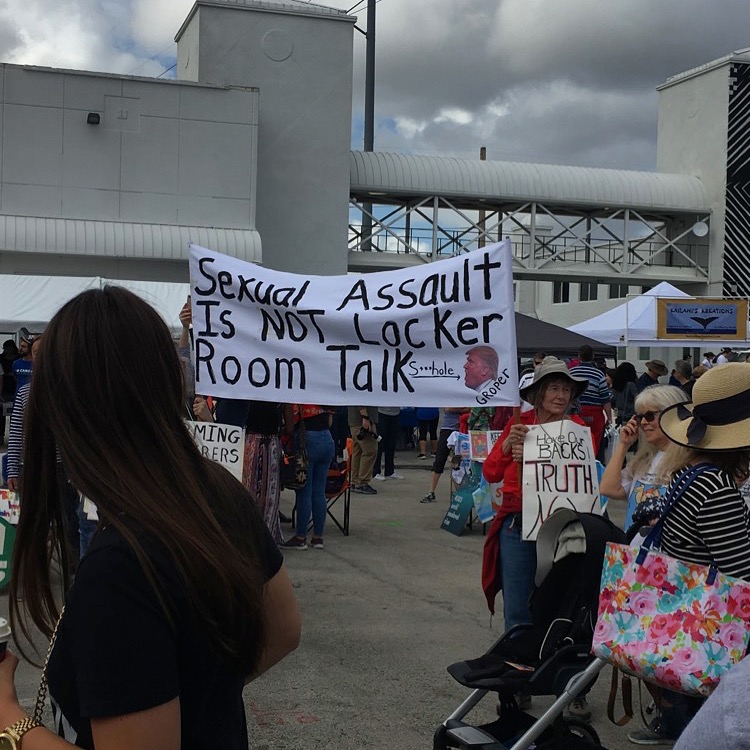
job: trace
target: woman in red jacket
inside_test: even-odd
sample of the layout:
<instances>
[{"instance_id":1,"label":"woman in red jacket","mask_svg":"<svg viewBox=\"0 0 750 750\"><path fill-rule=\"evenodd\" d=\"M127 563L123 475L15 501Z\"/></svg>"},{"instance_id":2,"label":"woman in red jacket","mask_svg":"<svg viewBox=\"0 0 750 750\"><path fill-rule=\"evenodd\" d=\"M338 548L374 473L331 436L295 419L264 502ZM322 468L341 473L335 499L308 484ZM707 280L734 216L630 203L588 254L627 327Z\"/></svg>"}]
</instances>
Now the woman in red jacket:
<instances>
[{"instance_id":1,"label":"woman in red jacket","mask_svg":"<svg viewBox=\"0 0 750 750\"><path fill-rule=\"evenodd\" d=\"M488 482L504 482L502 503L485 542L483 565L483 585L490 611L494 613L494 601L497 591L502 589L505 627L506 632L518 624L531 622L529 599L532 592L536 567L536 542L521 540L522 493L519 478L523 456L523 444L530 425L547 424L565 419L573 402L586 388L588 380L571 376L564 362L554 357L546 357L535 373L533 382L519 392L521 397L535 408L521 414L519 423L509 422L484 463L483 473ZM579 417L573 416L572 421L583 424Z\"/></svg>"}]
</instances>

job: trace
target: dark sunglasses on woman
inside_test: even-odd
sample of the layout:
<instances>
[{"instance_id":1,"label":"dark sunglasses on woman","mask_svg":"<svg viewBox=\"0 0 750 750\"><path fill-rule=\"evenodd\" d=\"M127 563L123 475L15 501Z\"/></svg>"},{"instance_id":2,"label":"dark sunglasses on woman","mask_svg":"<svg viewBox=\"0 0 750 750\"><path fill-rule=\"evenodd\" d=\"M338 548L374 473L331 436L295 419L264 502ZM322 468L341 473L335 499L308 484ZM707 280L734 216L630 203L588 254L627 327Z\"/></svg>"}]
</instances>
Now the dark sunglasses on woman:
<instances>
[{"instance_id":1,"label":"dark sunglasses on woman","mask_svg":"<svg viewBox=\"0 0 750 750\"><path fill-rule=\"evenodd\" d=\"M652 422L656 420L660 413L659 411L647 411L643 413L638 413L634 415L636 419L639 423L645 420L647 422Z\"/></svg>"}]
</instances>

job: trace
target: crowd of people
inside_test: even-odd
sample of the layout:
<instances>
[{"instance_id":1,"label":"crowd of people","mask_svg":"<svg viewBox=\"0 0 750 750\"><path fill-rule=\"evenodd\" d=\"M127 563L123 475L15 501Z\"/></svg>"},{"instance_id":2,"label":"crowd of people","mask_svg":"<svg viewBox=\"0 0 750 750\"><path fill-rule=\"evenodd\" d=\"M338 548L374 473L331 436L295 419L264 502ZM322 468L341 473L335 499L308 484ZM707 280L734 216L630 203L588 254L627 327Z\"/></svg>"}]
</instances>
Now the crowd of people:
<instances>
[{"instance_id":1,"label":"crowd of people","mask_svg":"<svg viewBox=\"0 0 750 750\"><path fill-rule=\"evenodd\" d=\"M611 501L626 504L625 530L631 540L660 518L677 486L681 498L664 518L663 550L683 561L716 565L721 571L750 581L750 515L740 490L750 476L750 368L731 360L729 348L716 357L709 351L696 368L683 356L670 367L654 358L640 375L628 361L608 370L586 345L568 363L539 351L520 382L521 409L479 407L418 408L406 430L397 407L350 406L344 411L325 405L215 399L196 393L190 366L190 304L181 310L182 335L177 348L157 313L126 290L109 288L82 293L61 309L42 335L4 343L2 391L14 399L8 445L8 487L20 493L23 504L10 587L11 617L15 632L31 641L33 625L54 642L46 669L58 736L81 747L180 746L180 736L206 737L206 746L246 747L241 688L298 646L300 614L279 550L324 549L328 474L349 441L351 492L376 496L373 482L404 479L396 470L395 453L399 441L412 442L416 460L433 460L424 503L436 502L439 483L451 455L451 437L456 431L491 430L500 434L482 467L487 482L502 483L502 499L485 542L485 588L489 602L502 590L505 630L531 621L529 606L536 566L536 543L522 539L523 490L518 471L530 427L551 431L566 418L590 429L593 450L606 464L599 488ZM714 704L664 691L659 716L648 726L629 735L634 744L672 744L698 713L693 733L697 738ZM241 483L203 456L187 430L186 419L240 426L245 434ZM17 659L11 654L0 664L0 725L35 734L35 747L59 747L59 740L28 718L16 700L12 682ZM295 482L294 534L285 540L279 503L285 461L304 453L304 479ZM498 368L478 346L467 359L466 376L482 383ZM58 559L67 591L64 608L58 607L49 562ZM569 706L574 717L591 719L585 694ZM152 364L147 380L138 371L145 355ZM211 714L222 716L220 730L202 718ZM126 646L135 638L142 644L137 654Z\"/></svg>"},{"instance_id":2,"label":"crowd of people","mask_svg":"<svg viewBox=\"0 0 750 750\"><path fill-rule=\"evenodd\" d=\"M526 433L533 424L546 431L551 423L566 418L590 425L594 450L600 450L599 412L618 426L617 441L608 458L600 484L600 493L611 501L627 503L625 527L629 541L644 536L662 518L661 550L681 561L715 567L727 575L750 581L750 511L741 491L750 477L750 369L744 363L712 362L695 376L685 358L676 361L671 374L676 385L659 384L670 372L664 361L650 360L640 378L631 364L622 362L616 370L603 372L610 389L601 387L600 371L590 365L590 351L583 349L573 366L539 352L532 376L521 389L521 396L532 407L507 424L482 468L489 482L503 482L503 500L486 538L483 583L491 608L496 594L502 590L505 629L532 621L529 605L536 567L536 545L521 538L522 488L518 477ZM646 727L629 733L628 740L637 745L673 745L679 739L681 748L699 748L709 726L719 724L725 704L687 696L663 689L659 694L659 713ZM588 722L592 716L584 690L567 708L571 716ZM589 407L594 396L600 397L595 416ZM741 664L737 668L746 680L747 669Z\"/></svg>"}]
</instances>

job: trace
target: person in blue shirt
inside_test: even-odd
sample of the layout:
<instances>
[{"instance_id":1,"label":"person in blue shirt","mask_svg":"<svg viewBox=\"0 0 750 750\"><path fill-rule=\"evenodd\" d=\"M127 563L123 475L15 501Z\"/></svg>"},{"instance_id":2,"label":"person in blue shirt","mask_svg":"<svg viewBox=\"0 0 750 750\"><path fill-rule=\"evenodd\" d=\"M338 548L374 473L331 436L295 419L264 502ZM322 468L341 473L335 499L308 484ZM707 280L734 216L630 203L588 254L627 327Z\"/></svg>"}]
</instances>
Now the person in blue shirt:
<instances>
[{"instance_id":1,"label":"person in blue shirt","mask_svg":"<svg viewBox=\"0 0 750 750\"><path fill-rule=\"evenodd\" d=\"M16 382L16 394L24 386L30 382L33 365L31 353L31 347L33 342L33 338L27 334L21 337L19 345L19 351L20 357L13 362L12 369Z\"/></svg>"}]
</instances>

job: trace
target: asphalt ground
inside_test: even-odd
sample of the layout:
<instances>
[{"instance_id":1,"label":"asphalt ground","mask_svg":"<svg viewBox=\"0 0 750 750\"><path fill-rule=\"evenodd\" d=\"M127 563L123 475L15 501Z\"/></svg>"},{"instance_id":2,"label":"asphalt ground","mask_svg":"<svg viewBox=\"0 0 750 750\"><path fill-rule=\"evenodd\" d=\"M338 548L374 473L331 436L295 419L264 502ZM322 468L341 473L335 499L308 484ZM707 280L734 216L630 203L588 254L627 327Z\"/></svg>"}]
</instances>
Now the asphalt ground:
<instances>
[{"instance_id":1,"label":"asphalt ground","mask_svg":"<svg viewBox=\"0 0 750 750\"><path fill-rule=\"evenodd\" d=\"M284 554L304 619L300 649L244 690L251 747L259 750L329 748L391 748L407 750L432 747L432 735L447 715L469 694L445 672L450 663L483 654L504 631L501 613L491 620L480 584L483 532L478 524L457 537L440 529L449 501L448 473L440 480L436 503L422 504L418 501L429 488L429 462L417 462L412 453L397 453L397 471L405 476L403 481L374 482L378 495L352 495L350 536L344 537L328 519L324 549L291 550ZM608 668L591 691L592 722L606 748L617 750L634 747L626 739L627 730L641 726L638 718L624 729L612 726L605 715L610 673ZM17 676L18 698L27 709L33 709L40 671L22 661ZM468 717L479 723L495 719L495 700L488 695ZM283 492L281 509L291 515L293 493ZM539 713L551 701L535 698L531 713ZM7 597L1 597L0 614L7 616ZM291 526L283 525L284 532L292 534ZM617 522L620 510L611 508Z\"/></svg>"}]
</instances>

